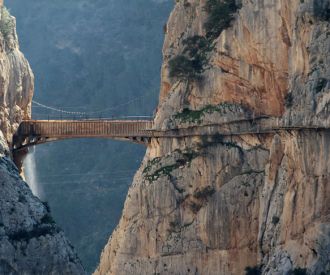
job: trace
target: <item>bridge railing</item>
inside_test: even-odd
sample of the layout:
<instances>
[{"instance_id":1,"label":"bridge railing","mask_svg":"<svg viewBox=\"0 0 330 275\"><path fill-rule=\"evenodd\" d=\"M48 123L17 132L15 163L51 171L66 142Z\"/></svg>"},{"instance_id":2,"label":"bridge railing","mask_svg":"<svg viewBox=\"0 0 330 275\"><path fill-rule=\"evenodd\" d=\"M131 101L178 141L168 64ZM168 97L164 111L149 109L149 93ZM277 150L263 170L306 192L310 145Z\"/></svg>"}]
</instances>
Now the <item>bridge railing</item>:
<instances>
[{"instance_id":1,"label":"bridge railing","mask_svg":"<svg viewBox=\"0 0 330 275\"><path fill-rule=\"evenodd\" d=\"M94 115L78 114L74 115L70 114L50 115L52 114L33 114L33 116L31 120L49 120L47 121L54 120L80 120L78 121L85 120L108 120L106 121L113 120L151 120L155 117L146 115L144 116L130 116L110 115L112 116L106 115L101 115L103 114L98 115Z\"/></svg>"}]
</instances>

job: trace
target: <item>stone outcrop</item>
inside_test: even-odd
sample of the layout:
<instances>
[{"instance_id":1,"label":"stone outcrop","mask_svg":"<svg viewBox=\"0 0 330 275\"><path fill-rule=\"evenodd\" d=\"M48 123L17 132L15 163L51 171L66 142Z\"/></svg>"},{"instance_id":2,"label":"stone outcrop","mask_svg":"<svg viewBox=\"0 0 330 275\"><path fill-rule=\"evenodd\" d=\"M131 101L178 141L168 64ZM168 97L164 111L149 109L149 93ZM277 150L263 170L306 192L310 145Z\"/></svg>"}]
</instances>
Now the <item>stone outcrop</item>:
<instances>
[{"instance_id":1,"label":"stone outcrop","mask_svg":"<svg viewBox=\"0 0 330 275\"><path fill-rule=\"evenodd\" d=\"M0 66L1 70L0 81L0 128L8 142L11 143L13 134L16 130L21 120L30 118L31 112L31 104L34 88L34 77L29 65L23 54L20 52L18 42L16 31L16 19L10 15L6 8L1 8L0 21L1 26L0 41Z\"/></svg>"},{"instance_id":2,"label":"stone outcrop","mask_svg":"<svg viewBox=\"0 0 330 275\"><path fill-rule=\"evenodd\" d=\"M0 26L0 155L0 274L84 274L84 270L71 245L65 237L63 231L56 225L51 216L48 205L42 202L34 196L26 183L22 180L18 170L11 159L9 147L13 135L22 119L30 118L30 110L33 91L33 74L27 61L19 50L15 26L15 20L6 9L1 8Z\"/></svg>"},{"instance_id":3,"label":"stone outcrop","mask_svg":"<svg viewBox=\"0 0 330 275\"><path fill-rule=\"evenodd\" d=\"M264 274L291 274L294 270L309 274L328 274L330 270L330 208L329 186L330 172L330 130L299 129L275 133L232 136L215 135L202 137L153 139L149 146L144 160L129 191L120 223L104 249L96 274L244 274L244 270L259 270ZM178 0L167 24L163 53L164 57L159 107L155 122L158 129L207 125L266 116L277 118L285 125L298 126L329 126L330 61L329 0L278 0L251 0L235 1L239 8L229 26L213 42L213 47L208 53L208 64L201 76L196 79L173 77L170 73L170 60L184 51L184 40L190 37L206 35L204 24L208 15L205 10L206 0Z\"/></svg>"}]
</instances>

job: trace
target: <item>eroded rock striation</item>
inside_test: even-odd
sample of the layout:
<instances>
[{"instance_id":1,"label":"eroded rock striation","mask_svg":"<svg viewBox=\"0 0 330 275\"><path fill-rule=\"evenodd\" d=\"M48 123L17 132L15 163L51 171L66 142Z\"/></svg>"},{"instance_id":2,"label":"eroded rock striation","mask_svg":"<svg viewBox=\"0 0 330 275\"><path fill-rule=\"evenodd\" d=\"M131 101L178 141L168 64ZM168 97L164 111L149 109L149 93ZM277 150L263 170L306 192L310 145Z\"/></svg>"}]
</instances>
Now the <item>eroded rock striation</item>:
<instances>
[{"instance_id":1,"label":"eroded rock striation","mask_svg":"<svg viewBox=\"0 0 330 275\"><path fill-rule=\"evenodd\" d=\"M13 135L22 119L30 118L30 110L33 91L33 74L27 61L19 50L14 19L5 8L1 7L2 0L0 6L0 125L0 274L84 274L84 270L71 245L65 237L63 232L55 223L52 218L47 204L43 203L33 195L27 184L22 180L18 170L11 159L9 147L11 143Z\"/></svg>"},{"instance_id":2,"label":"eroded rock striation","mask_svg":"<svg viewBox=\"0 0 330 275\"><path fill-rule=\"evenodd\" d=\"M120 223L104 249L96 274L243 274L247 270L269 274L290 274L295 271L301 274L328 274L330 270L330 131L326 129L301 129L262 134L251 134L228 136L218 135L197 137L153 139L128 194ZM164 57L159 106L154 127L162 130L184 127L200 126L263 117L277 118L283 125L305 127L329 127L330 85L330 15L330 2L326 0L251 0L235 1L178 0L167 24L163 53ZM216 17L225 9L229 10L226 16Z\"/></svg>"}]
</instances>

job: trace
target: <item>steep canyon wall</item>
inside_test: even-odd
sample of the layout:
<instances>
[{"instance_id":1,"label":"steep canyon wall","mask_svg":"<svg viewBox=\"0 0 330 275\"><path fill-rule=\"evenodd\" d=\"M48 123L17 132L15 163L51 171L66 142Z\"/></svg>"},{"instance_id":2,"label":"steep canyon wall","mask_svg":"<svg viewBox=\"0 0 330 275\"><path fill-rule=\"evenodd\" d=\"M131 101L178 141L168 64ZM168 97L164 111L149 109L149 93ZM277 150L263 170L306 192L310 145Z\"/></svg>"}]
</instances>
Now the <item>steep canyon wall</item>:
<instances>
[{"instance_id":1,"label":"steep canyon wall","mask_svg":"<svg viewBox=\"0 0 330 275\"><path fill-rule=\"evenodd\" d=\"M31 103L34 87L34 77L28 62L19 50L15 18L10 15L7 9L0 7L1 12L0 16L0 274L84 274L84 270L71 245L60 228L56 225L51 216L48 205L34 196L28 186L22 179L17 168L12 161L9 147L12 141L12 137L22 119L30 118L31 110Z\"/></svg>"},{"instance_id":2,"label":"steep canyon wall","mask_svg":"<svg viewBox=\"0 0 330 275\"><path fill-rule=\"evenodd\" d=\"M330 162L330 131L301 129L268 134L253 134L228 137L221 136L162 139L153 139L128 194L120 223L104 249L96 274L244 274L245 267L255 267L262 270L262 274L288 274L298 268L305 269L310 274L327 274L330 270L330 200L329 196ZM199 0L178 0L167 24L163 53L164 57L159 106L155 121L157 129L198 126L266 116L279 118L284 125L299 126L317 125L329 127L330 74L329 67L330 62L329 1L297 0L250 0L236 1L232 20L212 41L211 49L206 52L207 63L200 76L182 78L171 73L171 60L179 55L185 55L186 40L194 36L203 42L203 37L208 37L205 26L209 16L205 6L211 1Z\"/></svg>"}]
</instances>

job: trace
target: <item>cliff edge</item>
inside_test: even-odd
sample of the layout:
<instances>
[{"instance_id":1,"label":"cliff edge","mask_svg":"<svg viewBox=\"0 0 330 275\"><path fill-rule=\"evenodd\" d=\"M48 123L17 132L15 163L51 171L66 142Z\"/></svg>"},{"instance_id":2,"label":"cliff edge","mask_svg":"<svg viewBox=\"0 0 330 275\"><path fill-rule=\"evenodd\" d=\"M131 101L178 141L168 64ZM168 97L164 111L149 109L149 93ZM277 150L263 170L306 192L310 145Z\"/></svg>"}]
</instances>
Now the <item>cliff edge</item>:
<instances>
[{"instance_id":1,"label":"cliff edge","mask_svg":"<svg viewBox=\"0 0 330 275\"><path fill-rule=\"evenodd\" d=\"M241 1L189 0L178 0L165 28L166 34L163 51L164 58L159 106L155 122L157 129L197 127L243 120L257 120L261 118L276 118L281 124L301 128L261 134L222 135L153 139L149 146L144 160L128 193L121 221L104 249L96 274L241 274L258 271L264 274L328 274L330 270L330 186L330 131L323 128L329 127L330 85L330 33L329 29L330 5L329 0L245 0ZM304 129L311 125L321 129Z\"/></svg>"},{"instance_id":2,"label":"cliff edge","mask_svg":"<svg viewBox=\"0 0 330 275\"><path fill-rule=\"evenodd\" d=\"M11 144L13 135L17 129L21 120L30 118L31 112L31 104L34 88L34 78L28 62L19 50L15 18L11 16L6 8L2 7L2 1L0 1L0 184L1 188L0 195L0 274L84 274L84 270L71 245L65 237L61 229L56 225L51 216L48 205L34 196L28 186L22 179L17 168L12 161L9 148Z\"/></svg>"}]
</instances>

